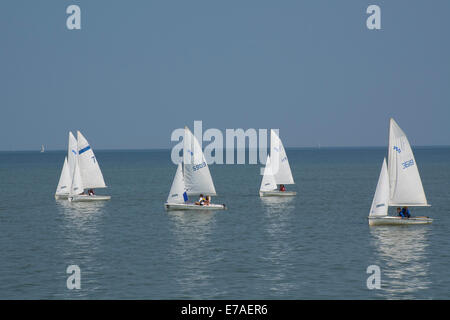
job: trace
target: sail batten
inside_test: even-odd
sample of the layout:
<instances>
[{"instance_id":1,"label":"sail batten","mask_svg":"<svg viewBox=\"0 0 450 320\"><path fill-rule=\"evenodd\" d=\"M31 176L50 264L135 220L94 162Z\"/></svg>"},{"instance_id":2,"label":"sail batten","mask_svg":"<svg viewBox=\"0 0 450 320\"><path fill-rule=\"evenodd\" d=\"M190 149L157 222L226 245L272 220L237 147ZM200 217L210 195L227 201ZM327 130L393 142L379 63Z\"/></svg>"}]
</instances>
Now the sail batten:
<instances>
[{"instance_id":1,"label":"sail batten","mask_svg":"<svg viewBox=\"0 0 450 320\"><path fill-rule=\"evenodd\" d=\"M396 207L426 207L430 207L433 205L426 203L426 204L408 203L402 202L404 203L395 203L389 202L389 206Z\"/></svg>"},{"instance_id":2,"label":"sail batten","mask_svg":"<svg viewBox=\"0 0 450 320\"><path fill-rule=\"evenodd\" d=\"M427 200L425 194L415 158L406 135L398 125L394 119L390 119L389 138L388 167L390 195L389 206L428 206Z\"/></svg>"}]
</instances>

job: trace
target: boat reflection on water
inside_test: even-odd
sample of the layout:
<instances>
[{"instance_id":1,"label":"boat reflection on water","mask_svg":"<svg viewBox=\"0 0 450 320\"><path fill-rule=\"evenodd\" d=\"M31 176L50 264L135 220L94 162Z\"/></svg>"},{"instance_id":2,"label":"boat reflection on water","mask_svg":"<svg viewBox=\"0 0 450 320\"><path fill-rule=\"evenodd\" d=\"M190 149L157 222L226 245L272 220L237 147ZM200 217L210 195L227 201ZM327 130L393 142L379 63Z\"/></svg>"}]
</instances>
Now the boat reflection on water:
<instances>
[{"instance_id":1,"label":"boat reflection on water","mask_svg":"<svg viewBox=\"0 0 450 320\"><path fill-rule=\"evenodd\" d=\"M267 213L272 213L277 214L282 213L288 210L294 209L295 197L261 197L261 200L265 208Z\"/></svg>"},{"instance_id":2,"label":"boat reflection on water","mask_svg":"<svg viewBox=\"0 0 450 320\"><path fill-rule=\"evenodd\" d=\"M265 272L259 275L267 282L266 287L268 297L288 297L290 293L296 290L298 284L295 278L298 273L296 270L297 266L294 257L297 255L293 252L297 249L288 243L293 244L294 229L293 217L295 213L295 197L262 197L261 200L263 204L263 216L265 229L268 240L264 242L264 254L260 257L268 266L269 272Z\"/></svg>"},{"instance_id":3,"label":"boat reflection on water","mask_svg":"<svg viewBox=\"0 0 450 320\"><path fill-rule=\"evenodd\" d=\"M91 228L96 226L94 222L100 219L104 211L103 209L107 203L101 201L95 202L70 202L66 200L56 200L58 210L63 216L67 223L67 227L71 229L75 228L79 231L87 231Z\"/></svg>"},{"instance_id":4,"label":"boat reflection on water","mask_svg":"<svg viewBox=\"0 0 450 320\"><path fill-rule=\"evenodd\" d=\"M210 211L190 211L182 210L178 211L167 211L170 221L170 227L175 239L175 245L171 246L169 254L170 259L177 265L177 272L174 280L181 289L179 299L191 298L207 298L203 296L204 292L210 290L209 285L214 279L214 269L212 266L219 257L215 256L211 256L212 247L214 247L214 237L215 213ZM218 256L221 253L217 252Z\"/></svg>"},{"instance_id":5,"label":"boat reflection on water","mask_svg":"<svg viewBox=\"0 0 450 320\"><path fill-rule=\"evenodd\" d=\"M422 290L428 289L431 284L429 280L429 271L430 265L428 261L428 252L429 242L428 237L429 227L421 226L401 226L397 227L387 226L378 226L380 227L370 228L370 233L372 237L372 242L378 255L377 262L381 269L381 291L386 298L397 299L401 298L412 299L417 298L416 293Z\"/></svg>"},{"instance_id":6,"label":"boat reflection on water","mask_svg":"<svg viewBox=\"0 0 450 320\"><path fill-rule=\"evenodd\" d=\"M72 203L67 200L61 200L56 202L58 211L62 217L62 221L59 232L61 241L57 245L65 268L70 265L76 265L80 267L82 275L82 289L75 292L71 290L64 290L59 298L71 297L75 296L79 298L88 296L101 287L102 281L100 277L90 276L85 276L94 273L103 274L102 269L106 267L100 264L102 251L101 247L104 243L104 235L102 230L105 202L77 203ZM64 272L61 276L65 279L68 275Z\"/></svg>"},{"instance_id":7,"label":"boat reflection on water","mask_svg":"<svg viewBox=\"0 0 450 320\"><path fill-rule=\"evenodd\" d=\"M179 244L185 244L189 246L194 242L203 241L211 231L211 227L215 221L215 213L210 211L198 211L192 210L188 211L184 210L174 210L172 211L168 211L167 214L173 223L173 230L176 237L181 243Z\"/></svg>"},{"instance_id":8,"label":"boat reflection on water","mask_svg":"<svg viewBox=\"0 0 450 320\"><path fill-rule=\"evenodd\" d=\"M100 239L102 235L98 229L104 212L105 202L98 202L84 203L80 202L76 203L70 202L66 200L57 201L57 207L63 218L62 230L61 231L64 235L63 237L73 246L74 250L67 255L70 256L75 252L79 251L86 255L95 251L98 246ZM86 250L82 252L81 248L85 248Z\"/></svg>"}]
</instances>

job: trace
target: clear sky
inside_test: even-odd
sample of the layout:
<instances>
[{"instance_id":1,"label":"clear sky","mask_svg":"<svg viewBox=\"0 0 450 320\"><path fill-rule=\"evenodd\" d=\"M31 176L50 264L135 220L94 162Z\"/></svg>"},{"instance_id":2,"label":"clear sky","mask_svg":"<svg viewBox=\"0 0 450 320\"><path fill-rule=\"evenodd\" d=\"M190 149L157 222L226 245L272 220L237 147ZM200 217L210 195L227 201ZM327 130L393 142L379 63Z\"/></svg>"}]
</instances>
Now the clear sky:
<instances>
[{"instance_id":1,"label":"clear sky","mask_svg":"<svg viewBox=\"0 0 450 320\"><path fill-rule=\"evenodd\" d=\"M278 128L286 147L329 146L386 146L389 117L394 117L414 145L450 145L450 0L392 1L250 0L88 1L44 0L40 1L0 0L0 150L39 150L42 143L49 149L66 149L68 131L80 129L96 149L147 148L166 148L174 146L169 137L174 128L193 127L193 120L203 120L203 128ZM81 6L81 30L68 30L66 9L71 3ZM366 9L371 3L381 6L381 30L368 30Z\"/></svg>"}]
</instances>

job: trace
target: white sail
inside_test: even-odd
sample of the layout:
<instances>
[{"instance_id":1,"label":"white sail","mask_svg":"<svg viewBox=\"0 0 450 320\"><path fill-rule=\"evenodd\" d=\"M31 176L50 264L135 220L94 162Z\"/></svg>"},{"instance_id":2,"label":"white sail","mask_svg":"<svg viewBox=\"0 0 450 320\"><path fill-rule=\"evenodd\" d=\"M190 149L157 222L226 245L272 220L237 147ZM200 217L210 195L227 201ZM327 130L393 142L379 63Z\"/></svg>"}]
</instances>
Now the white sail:
<instances>
[{"instance_id":1,"label":"white sail","mask_svg":"<svg viewBox=\"0 0 450 320\"><path fill-rule=\"evenodd\" d=\"M377 185L372 204L370 211L369 216L387 216L388 212L389 200L389 179L387 167L386 163L386 159L384 159Z\"/></svg>"},{"instance_id":2,"label":"white sail","mask_svg":"<svg viewBox=\"0 0 450 320\"><path fill-rule=\"evenodd\" d=\"M85 137L81 133L80 131L77 131L78 157L78 165L80 170L80 174L83 182L83 187L87 189L90 188L102 188L106 187L101 170L95 156L93 151Z\"/></svg>"},{"instance_id":3,"label":"white sail","mask_svg":"<svg viewBox=\"0 0 450 320\"><path fill-rule=\"evenodd\" d=\"M83 184L82 176L81 175L80 168L78 160L78 155L75 160L75 164L74 173L72 178L72 182L69 195L71 196L76 195L83 193L85 187Z\"/></svg>"},{"instance_id":4,"label":"white sail","mask_svg":"<svg viewBox=\"0 0 450 320\"><path fill-rule=\"evenodd\" d=\"M64 164L61 173L60 177L55 194L58 195L69 194L70 189L72 182L72 178L70 174L69 165L68 167L67 157L65 157Z\"/></svg>"},{"instance_id":5,"label":"white sail","mask_svg":"<svg viewBox=\"0 0 450 320\"><path fill-rule=\"evenodd\" d=\"M390 197L389 206L428 206L427 200L424 191L418 169L411 147L405 134L394 120L390 119L389 141L388 164L388 170L390 182Z\"/></svg>"},{"instance_id":6,"label":"white sail","mask_svg":"<svg viewBox=\"0 0 450 320\"><path fill-rule=\"evenodd\" d=\"M213 196L217 194L216 193L212 178L206 161L199 143L195 137L189 129L190 128L185 127L183 154L184 176L185 186L188 195L196 195L201 194Z\"/></svg>"},{"instance_id":7,"label":"white sail","mask_svg":"<svg viewBox=\"0 0 450 320\"><path fill-rule=\"evenodd\" d=\"M74 173L76 157L77 155L77 150L78 146L77 145L77 141L73 134L69 130L68 146L68 150L67 159L70 176L72 179Z\"/></svg>"},{"instance_id":8,"label":"white sail","mask_svg":"<svg viewBox=\"0 0 450 320\"><path fill-rule=\"evenodd\" d=\"M41 145L41 151L39 152L44 153L45 152L45 148L44 145Z\"/></svg>"},{"instance_id":9,"label":"white sail","mask_svg":"<svg viewBox=\"0 0 450 320\"><path fill-rule=\"evenodd\" d=\"M277 185L271 169L271 163L270 156L268 156L267 159L263 177L260 188L260 191L270 191L275 190L277 189Z\"/></svg>"},{"instance_id":10,"label":"white sail","mask_svg":"<svg viewBox=\"0 0 450 320\"><path fill-rule=\"evenodd\" d=\"M277 184L293 184L295 183L292 175L288 159L283 145L279 137L275 131L271 129L271 141L270 154L272 159L271 164L272 173L274 176Z\"/></svg>"},{"instance_id":11,"label":"white sail","mask_svg":"<svg viewBox=\"0 0 450 320\"><path fill-rule=\"evenodd\" d=\"M179 163L173 182L167 199L167 203L184 203L188 200L184 182L183 174L182 169L182 165L183 164Z\"/></svg>"}]
</instances>

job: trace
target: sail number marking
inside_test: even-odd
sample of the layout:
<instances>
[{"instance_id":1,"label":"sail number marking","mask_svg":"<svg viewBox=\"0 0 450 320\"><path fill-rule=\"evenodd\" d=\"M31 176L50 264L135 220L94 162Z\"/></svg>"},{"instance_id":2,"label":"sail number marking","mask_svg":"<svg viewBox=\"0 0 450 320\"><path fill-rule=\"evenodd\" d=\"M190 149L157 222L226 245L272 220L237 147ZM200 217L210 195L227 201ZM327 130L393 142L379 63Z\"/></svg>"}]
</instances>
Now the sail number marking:
<instances>
[{"instance_id":1,"label":"sail number marking","mask_svg":"<svg viewBox=\"0 0 450 320\"><path fill-rule=\"evenodd\" d=\"M193 166L193 171L196 171L206 166L206 162L203 162L203 163L196 165Z\"/></svg>"},{"instance_id":2,"label":"sail number marking","mask_svg":"<svg viewBox=\"0 0 450 320\"><path fill-rule=\"evenodd\" d=\"M407 161L406 161L402 163L403 169L406 169L414 165L414 160L412 159Z\"/></svg>"}]
</instances>

